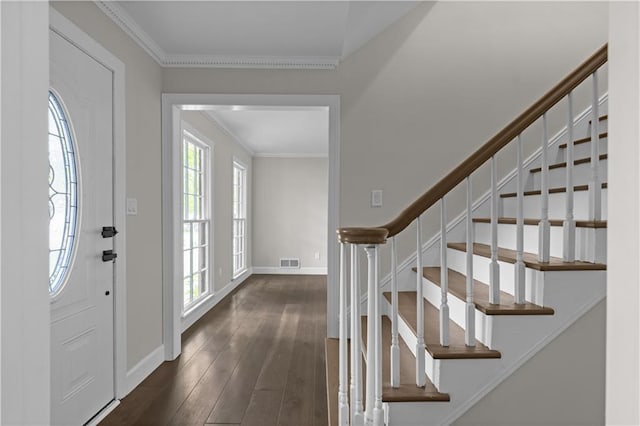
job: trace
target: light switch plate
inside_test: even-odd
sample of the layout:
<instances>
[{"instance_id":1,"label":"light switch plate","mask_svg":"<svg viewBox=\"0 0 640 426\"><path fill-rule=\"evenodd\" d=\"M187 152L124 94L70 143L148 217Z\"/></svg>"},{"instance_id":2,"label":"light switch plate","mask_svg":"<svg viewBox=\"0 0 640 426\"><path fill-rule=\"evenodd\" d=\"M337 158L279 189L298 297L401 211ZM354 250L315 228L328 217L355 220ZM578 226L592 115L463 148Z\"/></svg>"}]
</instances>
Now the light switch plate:
<instances>
[{"instance_id":1,"label":"light switch plate","mask_svg":"<svg viewBox=\"0 0 640 426\"><path fill-rule=\"evenodd\" d=\"M371 207L382 207L383 203L383 191L381 190L372 190L371 193Z\"/></svg>"},{"instance_id":2,"label":"light switch plate","mask_svg":"<svg viewBox=\"0 0 640 426\"><path fill-rule=\"evenodd\" d=\"M129 215L137 215L138 211L137 199L133 198L127 198L126 203L126 214Z\"/></svg>"}]
</instances>

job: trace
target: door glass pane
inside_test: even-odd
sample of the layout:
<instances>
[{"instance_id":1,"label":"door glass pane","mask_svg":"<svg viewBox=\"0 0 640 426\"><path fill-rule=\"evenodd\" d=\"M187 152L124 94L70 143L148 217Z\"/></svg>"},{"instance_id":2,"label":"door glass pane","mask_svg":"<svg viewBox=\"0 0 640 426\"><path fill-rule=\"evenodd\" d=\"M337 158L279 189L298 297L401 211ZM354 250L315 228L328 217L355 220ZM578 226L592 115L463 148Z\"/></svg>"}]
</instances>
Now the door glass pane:
<instances>
[{"instance_id":1,"label":"door glass pane","mask_svg":"<svg viewBox=\"0 0 640 426\"><path fill-rule=\"evenodd\" d=\"M50 90L49 95L49 140L48 144L49 152L49 257L49 295L56 295L62 288L70 270L73 256L78 220L78 171L76 161L76 153L69 119L58 97Z\"/></svg>"}]
</instances>

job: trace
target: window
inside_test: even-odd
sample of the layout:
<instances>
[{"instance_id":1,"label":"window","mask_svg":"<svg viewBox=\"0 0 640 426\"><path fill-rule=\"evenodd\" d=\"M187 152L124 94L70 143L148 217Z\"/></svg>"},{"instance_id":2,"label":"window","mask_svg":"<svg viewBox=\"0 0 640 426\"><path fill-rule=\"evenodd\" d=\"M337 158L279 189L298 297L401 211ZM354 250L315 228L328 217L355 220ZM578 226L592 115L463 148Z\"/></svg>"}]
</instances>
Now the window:
<instances>
[{"instance_id":1,"label":"window","mask_svg":"<svg viewBox=\"0 0 640 426\"><path fill-rule=\"evenodd\" d=\"M61 290L70 269L73 257L75 239L78 222L78 171L76 161L76 154L69 119L56 95L50 91L49 96L48 126L49 130L48 142L49 158L49 294L53 296Z\"/></svg>"},{"instance_id":2,"label":"window","mask_svg":"<svg viewBox=\"0 0 640 426\"><path fill-rule=\"evenodd\" d=\"M187 311L210 293L210 228L211 224L210 211L210 172L209 168L210 160L210 151L208 146L193 135L186 129L183 133L182 159L183 167L183 290L184 298L183 311Z\"/></svg>"},{"instance_id":3,"label":"window","mask_svg":"<svg viewBox=\"0 0 640 426\"><path fill-rule=\"evenodd\" d=\"M233 167L233 248L233 278L237 277L246 270L246 205L246 167L234 160Z\"/></svg>"}]
</instances>

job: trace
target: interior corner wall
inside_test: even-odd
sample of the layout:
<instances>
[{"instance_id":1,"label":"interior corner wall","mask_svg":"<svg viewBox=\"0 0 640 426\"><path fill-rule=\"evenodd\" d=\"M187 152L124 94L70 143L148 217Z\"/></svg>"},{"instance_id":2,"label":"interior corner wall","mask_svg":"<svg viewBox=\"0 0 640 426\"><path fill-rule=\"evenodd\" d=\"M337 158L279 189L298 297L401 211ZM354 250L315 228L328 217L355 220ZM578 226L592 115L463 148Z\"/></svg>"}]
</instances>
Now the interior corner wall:
<instances>
[{"instance_id":1,"label":"interior corner wall","mask_svg":"<svg viewBox=\"0 0 640 426\"><path fill-rule=\"evenodd\" d=\"M255 272L288 272L280 269L280 258L300 258L300 273L326 273L327 263L328 162L327 158L270 158L258 157L254 159L253 174L253 204L254 208L253 223L253 264Z\"/></svg>"},{"instance_id":2,"label":"interior corner wall","mask_svg":"<svg viewBox=\"0 0 640 426\"><path fill-rule=\"evenodd\" d=\"M216 124L206 117L202 111L182 111L182 119L213 143L212 149L213 231L213 242L214 270L212 274L214 291L220 290L232 281L232 212L233 190L233 162L236 158L247 167L247 202L248 243L247 254L247 265L252 266L251 252L252 242L251 233L253 210L251 199L252 188L251 179L253 172L252 159L251 155Z\"/></svg>"},{"instance_id":3,"label":"interior corner wall","mask_svg":"<svg viewBox=\"0 0 640 426\"><path fill-rule=\"evenodd\" d=\"M162 344L162 310L161 173L161 112L162 68L138 45L106 16L93 2L83 1L51 2L53 7L122 61L125 65L126 151L127 162L126 169L127 182L126 189L128 198L136 198L138 202L138 215L127 217L126 227L127 273L127 366L129 370Z\"/></svg>"},{"instance_id":4,"label":"interior corner wall","mask_svg":"<svg viewBox=\"0 0 640 426\"><path fill-rule=\"evenodd\" d=\"M640 5L636 2L610 2L610 42L609 46L610 80L608 167L608 199L607 332L606 425L640 425L640 330L640 225L640 54Z\"/></svg>"}]
</instances>

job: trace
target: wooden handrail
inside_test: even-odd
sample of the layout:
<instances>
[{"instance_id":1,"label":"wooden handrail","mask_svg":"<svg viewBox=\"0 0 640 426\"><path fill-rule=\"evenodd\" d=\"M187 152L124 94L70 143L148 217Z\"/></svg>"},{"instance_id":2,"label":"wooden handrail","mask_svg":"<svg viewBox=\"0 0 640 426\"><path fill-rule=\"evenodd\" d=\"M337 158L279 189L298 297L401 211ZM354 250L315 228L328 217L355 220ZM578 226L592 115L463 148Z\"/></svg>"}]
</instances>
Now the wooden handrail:
<instances>
[{"instance_id":1,"label":"wooden handrail","mask_svg":"<svg viewBox=\"0 0 640 426\"><path fill-rule=\"evenodd\" d=\"M370 229L386 229L388 233L387 238L392 237L403 230L418 217L454 188L543 115L606 62L608 58L607 51L608 45L606 44L601 48L530 107L482 146L419 198L403 211L393 220L385 225L373 228L352 228L349 237L361 241L366 240L366 235L370 235ZM359 236L357 230L361 231L363 235Z\"/></svg>"}]
</instances>

